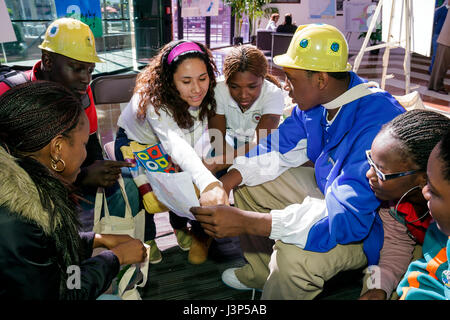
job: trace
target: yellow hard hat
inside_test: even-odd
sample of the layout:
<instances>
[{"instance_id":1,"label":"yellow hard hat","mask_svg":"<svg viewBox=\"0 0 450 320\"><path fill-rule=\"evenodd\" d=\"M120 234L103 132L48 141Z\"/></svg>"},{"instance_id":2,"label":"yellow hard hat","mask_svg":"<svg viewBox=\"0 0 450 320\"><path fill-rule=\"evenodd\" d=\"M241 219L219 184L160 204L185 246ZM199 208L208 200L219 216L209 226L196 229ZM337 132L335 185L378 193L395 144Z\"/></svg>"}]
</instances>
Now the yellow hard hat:
<instances>
[{"instance_id":1,"label":"yellow hard hat","mask_svg":"<svg viewBox=\"0 0 450 320\"><path fill-rule=\"evenodd\" d=\"M88 25L76 19L70 18L62 18L52 22L46 31L44 40L39 47L40 48L47 51L57 53L62 55L79 61L92 63L103 62L98 56L96 52L94 35Z\"/></svg>"},{"instance_id":2,"label":"yellow hard hat","mask_svg":"<svg viewBox=\"0 0 450 320\"><path fill-rule=\"evenodd\" d=\"M285 54L275 56L273 60L275 64L284 67L314 71L331 72L343 72L351 70L351 66L348 62L348 47L347 42L344 36L338 29L333 26L325 24L311 24L307 25L302 25L298 27Z\"/></svg>"}]
</instances>

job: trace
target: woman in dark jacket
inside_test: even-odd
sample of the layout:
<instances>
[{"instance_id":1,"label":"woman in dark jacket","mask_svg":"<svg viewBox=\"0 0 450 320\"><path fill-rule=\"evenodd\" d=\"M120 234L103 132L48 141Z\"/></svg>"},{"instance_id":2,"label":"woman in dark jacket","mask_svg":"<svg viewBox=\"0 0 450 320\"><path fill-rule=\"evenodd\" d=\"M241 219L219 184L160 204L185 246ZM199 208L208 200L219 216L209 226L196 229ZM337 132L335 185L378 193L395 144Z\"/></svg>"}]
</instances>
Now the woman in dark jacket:
<instances>
[{"instance_id":1,"label":"woman in dark jacket","mask_svg":"<svg viewBox=\"0 0 450 320\"><path fill-rule=\"evenodd\" d=\"M71 186L80 171L80 167L86 156L85 146L89 137L89 123L78 99L69 91L59 84L45 81L37 81L15 87L0 97L0 295L1 299L96 299L107 289L118 272L121 264L137 263L145 260L146 252L142 242L128 236L100 235L92 233L79 233L77 202ZM92 258L93 248L101 246L109 249Z\"/></svg>"}]
</instances>

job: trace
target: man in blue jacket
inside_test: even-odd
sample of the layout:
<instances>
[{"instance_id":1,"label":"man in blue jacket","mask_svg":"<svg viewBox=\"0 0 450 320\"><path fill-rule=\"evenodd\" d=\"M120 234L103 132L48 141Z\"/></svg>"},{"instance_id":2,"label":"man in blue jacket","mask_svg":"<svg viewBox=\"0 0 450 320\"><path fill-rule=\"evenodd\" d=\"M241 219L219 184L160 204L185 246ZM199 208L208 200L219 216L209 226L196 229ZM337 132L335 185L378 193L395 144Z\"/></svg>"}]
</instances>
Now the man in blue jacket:
<instances>
[{"instance_id":1,"label":"man in blue jacket","mask_svg":"<svg viewBox=\"0 0 450 320\"><path fill-rule=\"evenodd\" d=\"M234 189L235 207L220 206L195 208L191 209L208 234L216 237L239 236L242 249L248 263L241 268L230 268L223 273L222 280L228 285L237 289L263 289L262 299L314 299L322 290L325 282L341 271L350 270L377 263L383 240L382 222L376 212L379 202L371 190L365 174L369 168L365 154L382 125L405 111L390 94L363 80L350 70L347 42L341 32L333 26L321 24L299 26L285 55L275 56L274 62L282 67L286 75L286 89L296 105L289 117L270 135L244 157L237 157L225 176L221 178L226 190Z\"/></svg>"}]
</instances>

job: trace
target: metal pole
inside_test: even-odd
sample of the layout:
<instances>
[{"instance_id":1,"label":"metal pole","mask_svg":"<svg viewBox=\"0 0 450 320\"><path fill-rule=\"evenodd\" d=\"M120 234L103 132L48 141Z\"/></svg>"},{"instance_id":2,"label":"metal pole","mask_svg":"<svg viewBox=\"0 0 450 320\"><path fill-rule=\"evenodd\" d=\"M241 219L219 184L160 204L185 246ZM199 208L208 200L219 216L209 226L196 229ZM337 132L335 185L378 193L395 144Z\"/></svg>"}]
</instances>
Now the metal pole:
<instances>
[{"instance_id":1,"label":"metal pole","mask_svg":"<svg viewBox=\"0 0 450 320\"><path fill-rule=\"evenodd\" d=\"M133 69L134 71L138 71L138 66L137 59L138 61L136 43L135 34L136 36L134 13L134 0L130 0L128 3L129 9L130 30L131 36L131 49L132 57Z\"/></svg>"},{"instance_id":2,"label":"metal pole","mask_svg":"<svg viewBox=\"0 0 450 320\"><path fill-rule=\"evenodd\" d=\"M7 57L5 52L4 45L5 44L1 43L3 54L5 61L5 63L9 63L7 61Z\"/></svg>"},{"instance_id":3,"label":"metal pole","mask_svg":"<svg viewBox=\"0 0 450 320\"><path fill-rule=\"evenodd\" d=\"M353 70L356 74L362 59L364 53L375 25L381 10L383 2L383 0L380 0L373 16L366 35L365 39L359 52L355 60L354 67L353 65Z\"/></svg>"},{"instance_id":4,"label":"metal pole","mask_svg":"<svg viewBox=\"0 0 450 320\"><path fill-rule=\"evenodd\" d=\"M381 89L385 90L386 75L389 61L390 51L390 45L387 45L383 56L383 60L382 64L383 68L381 82ZM392 1L391 9L391 13L389 23L388 33L387 40L388 43L391 42L392 23L395 7L395 0Z\"/></svg>"},{"instance_id":5,"label":"metal pole","mask_svg":"<svg viewBox=\"0 0 450 320\"><path fill-rule=\"evenodd\" d=\"M405 94L408 94L410 90L410 69L411 51L411 47L410 49L411 43L411 4L410 0L404 0L405 19L406 35L406 42L404 62L403 67L404 67L405 77Z\"/></svg>"}]
</instances>

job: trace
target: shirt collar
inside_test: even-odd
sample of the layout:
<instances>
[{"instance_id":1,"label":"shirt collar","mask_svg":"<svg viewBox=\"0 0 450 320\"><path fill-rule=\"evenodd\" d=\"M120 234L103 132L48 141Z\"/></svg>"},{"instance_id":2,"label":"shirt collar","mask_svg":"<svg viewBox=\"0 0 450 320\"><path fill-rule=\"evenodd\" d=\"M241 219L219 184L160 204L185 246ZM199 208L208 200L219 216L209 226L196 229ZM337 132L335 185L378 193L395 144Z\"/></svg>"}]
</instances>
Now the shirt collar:
<instances>
[{"instance_id":1,"label":"shirt collar","mask_svg":"<svg viewBox=\"0 0 450 320\"><path fill-rule=\"evenodd\" d=\"M31 81L34 81L38 80L37 74L41 71L41 66L42 62L40 59L39 62L38 60L34 66L33 66L31 74Z\"/></svg>"}]
</instances>

